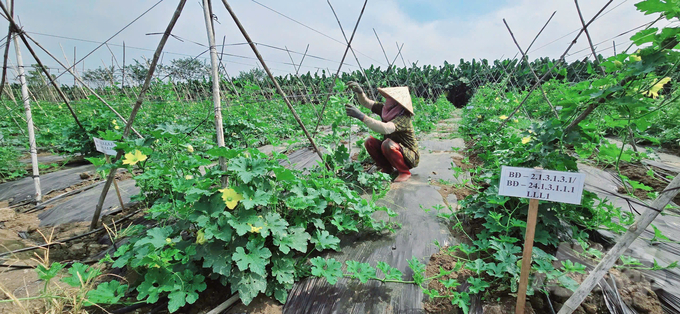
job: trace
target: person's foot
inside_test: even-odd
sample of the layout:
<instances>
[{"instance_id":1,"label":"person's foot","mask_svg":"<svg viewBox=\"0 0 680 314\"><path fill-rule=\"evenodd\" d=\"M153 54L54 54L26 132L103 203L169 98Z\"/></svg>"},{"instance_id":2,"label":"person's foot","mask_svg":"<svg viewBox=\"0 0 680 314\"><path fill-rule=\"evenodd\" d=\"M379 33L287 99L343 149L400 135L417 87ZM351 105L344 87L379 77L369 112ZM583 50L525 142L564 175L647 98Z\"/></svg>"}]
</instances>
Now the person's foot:
<instances>
[{"instance_id":1,"label":"person's foot","mask_svg":"<svg viewBox=\"0 0 680 314\"><path fill-rule=\"evenodd\" d=\"M388 169L386 168L382 168L381 171L382 172L389 175L390 173L391 175L394 171L394 169L392 168Z\"/></svg>"},{"instance_id":2,"label":"person's foot","mask_svg":"<svg viewBox=\"0 0 680 314\"><path fill-rule=\"evenodd\" d=\"M403 182L408 180L411 176L411 174L409 173L400 173L396 178L394 181L395 182Z\"/></svg>"}]
</instances>

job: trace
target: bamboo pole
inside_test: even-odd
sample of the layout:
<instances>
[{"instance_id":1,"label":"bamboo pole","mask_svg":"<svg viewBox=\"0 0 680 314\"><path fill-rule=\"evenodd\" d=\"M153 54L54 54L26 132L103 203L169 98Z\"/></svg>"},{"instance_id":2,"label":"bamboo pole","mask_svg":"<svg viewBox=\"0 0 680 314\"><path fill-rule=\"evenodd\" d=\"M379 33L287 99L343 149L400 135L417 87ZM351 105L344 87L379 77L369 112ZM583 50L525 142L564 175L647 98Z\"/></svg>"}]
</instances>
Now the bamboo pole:
<instances>
[{"instance_id":1,"label":"bamboo pole","mask_svg":"<svg viewBox=\"0 0 680 314\"><path fill-rule=\"evenodd\" d=\"M374 90L372 86L371 80L369 79L359 61L359 60L349 42L343 28L337 15L330 1L331 0L327 0L327 2L330 7L339 26L344 38L346 43L350 48L350 50L360 70L360 71L366 80L368 84L369 90L371 93L372 99L376 99L376 95ZM367 0L366 0L364 6L367 2Z\"/></svg>"},{"instance_id":2,"label":"bamboo pole","mask_svg":"<svg viewBox=\"0 0 680 314\"><path fill-rule=\"evenodd\" d=\"M304 125L296 111L277 82L251 39L226 0L221 0L241 32L265 70L268 75L273 82L277 90L281 95L287 106L300 126L319 157L330 171L330 166L326 164L323 158L323 155Z\"/></svg>"},{"instance_id":3,"label":"bamboo pole","mask_svg":"<svg viewBox=\"0 0 680 314\"><path fill-rule=\"evenodd\" d=\"M209 0L203 0L203 8L207 35L210 48L212 84L212 91L214 110L215 127L218 147L225 147L225 143L221 107L220 86L219 69L219 64L215 42L214 28L213 27L211 9L211 4ZM225 157L219 157L219 164L222 171L227 171L227 166ZM223 176L221 181L223 189L228 183L228 177Z\"/></svg>"},{"instance_id":4,"label":"bamboo pole","mask_svg":"<svg viewBox=\"0 0 680 314\"><path fill-rule=\"evenodd\" d=\"M9 55L10 43L10 39L12 35L13 29L11 23L8 28L7 42L6 45L3 57L3 64L2 75L0 83L0 86L4 86L6 81L7 65ZM14 17L13 16L14 10L14 2L11 0L7 0L7 4L10 9L10 16ZM2 96L2 91L0 91L0 100ZM9 92L12 92L11 87Z\"/></svg>"},{"instance_id":5,"label":"bamboo pole","mask_svg":"<svg viewBox=\"0 0 680 314\"><path fill-rule=\"evenodd\" d=\"M531 72L536 80L540 82L540 79L534 70L529 61L527 56L528 50L527 52L523 51L521 47L518 43L513 33L510 28L505 19L503 21L511 36L516 46L520 52L523 56L523 61L525 61ZM549 99L546 93L542 87L542 85L539 85L539 88L544 98L550 107L554 114L556 118L560 119L557 111Z\"/></svg>"},{"instance_id":6,"label":"bamboo pole","mask_svg":"<svg viewBox=\"0 0 680 314\"><path fill-rule=\"evenodd\" d=\"M583 31L586 35L589 45L590 48L594 58L594 62L596 66L600 69L601 74L606 75L606 73L603 67L599 66L599 59L597 55L590 35L585 22L577 0L574 0L580 20L581 23L583 28Z\"/></svg>"},{"instance_id":7,"label":"bamboo pole","mask_svg":"<svg viewBox=\"0 0 680 314\"><path fill-rule=\"evenodd\" d=\"M242 97L241 96L233 82L232 79L228 73L224 64L222 60L224 54L224 50L226 39L226 34L223 38L223 42L222 44L221 51L219 59L220 66L224 72L226 77L228 81L231 85L238 98Z\"/></svg>"},{"instance_id":8,"label":"bamboo pole","mask_svg":"<svg viewBox=\"0 0 680 314\"><path fill-rule=\"evenodd\" d=\"M352 42L364 11L368 0L366 0L363 6L360 14L356 23L353 31L347 44L345 51L338 67L338 69L333 77L328 90L328 94L325 101L321 111L320 116L318 120L313 133L316 134L320 125L322 121L324 112L327 105L330 99L333 89L336 80L341 70L348 52L350 50Z\"/></svg>"},{"instance_id":9,"label":"bamboo pole","mask_svg":"<svg viewBox=\"0 0 680 314\"><path fill-rule=\"evenodd\" d=\"M85 92L82 87L78 84L76 79L74 75L73 81L74 81L73 85L72 96L75 98L77 98L75 90L75 87L79 89L81 93L81 98L87 98L87 96ZM67 65L70 67L70 62L67 56L66 55L62 45L60 43L59 45ZM76 51L75 46L74 48L74 60ZM76 73L77 75L77 70Z\"/></svg>"},{"instance_id":10,"label":"bamboo pole","mask_svg":"<svg viewBox=\"0 0 680 314\"><path fill-rule=\"evenodd\" d=\"M132 124L142 104L144 97L150 86L152 78L163 48L183 9L186 3L186 0L180 0L180 1L162 37L155 52L147 74L146 78L131 112L130 117L127 121L123 133L123 140L129 136L132 129ZM106 182L100 195L90 227L90 231L96 229L104 202L116 173L115 163L123 156L123 151L119 151L113 161L114 167L111 169Z\"/></svg>"},{"instance_id":11,"label":"bamboo pole","mask_svg":"<svg viewBox=\"0 0 680 314\"><path fill-rule=\"evenodd\" d=\"M582 28L567 48L556 63L543 75L537 83L532 86L523 100L513 111L508 117L508 119L504 120L494 133L498 133L511 119L519 110L529 98L533 92L542 82L545 79L550 75L551 71L561 64L563 62L565 62L565 56L577 41L583 32ZM586 27L590 25L614 0L609 0L591 19L585 26Z\"/></svg>"},{"instance_id":12,"label":"bamboo pole","mask_svg":"<svg viewBox=\"0 0 680 314\"><path fill-rule=\"evenodd\" d=\"M13 38L15 49L19 75L19 79L21 84L21 92L26 116L29 140L30 151L32 167L32 172L35 190L35 199L38 203L42 201L42 196L39 172L39 168L37 154L37 144L35 138L35 134L33 120L31 110L30 101L23 63L19 42L16 35Z\"/></svg>"},{"instance_id":13,"label":"bamboo pole","mask_svg":"<svg viewBox=\"0 0 680 314\"><path fill-rule=\"evenodd\" d=\"M680 189L680 175L674 178L671 182L659 196L634 224L629 227L627 232L616 241L616 243L603 258L599 264L592 270L588 276L570 298L563 305L558 314L569 314L576 310L594 288L627 249L654 220L678 193L678 189Z\"/></svg>"},{"instance_id":14,"label":"bamboo pole","mask_svg":"<svg viewBox=\"0 0 680 314\"><path fill-rule=\"evenodd\" d=\"M4 5L0 1L0 7L8 18L10 25L16 29L18 34L22 40L28 50L42 71L47 77L62 99L69 110L77 125L83 130L84 129L71 105L69 100L58 85L55 80L51 79L50 75L46 68L30 45L26 37L25 32L19 29L11 14Z\"/></svg>"},{"instance_id":15,"label":"bamboo pole","mask_svg":"<svg viewBox=\"0 0 680 314\"><path fill-rule=\"evenodd\" d=\"M124 90L125 86L125 71L126 53L126 48L125 43L123 40L122 61L122 66L121 70L122 70L121 89Z\"/></svg>"}]
</instances>

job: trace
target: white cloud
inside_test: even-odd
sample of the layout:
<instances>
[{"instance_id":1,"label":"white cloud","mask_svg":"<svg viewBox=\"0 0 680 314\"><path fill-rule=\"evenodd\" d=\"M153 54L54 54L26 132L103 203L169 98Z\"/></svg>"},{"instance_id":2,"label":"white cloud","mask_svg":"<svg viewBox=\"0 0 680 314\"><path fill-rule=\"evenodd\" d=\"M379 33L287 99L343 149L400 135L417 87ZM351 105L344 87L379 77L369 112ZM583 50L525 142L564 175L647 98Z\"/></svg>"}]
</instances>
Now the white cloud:
<instances>
[{"instance_id":1,"label":"white cloud","mask_svg":"<svg viewBox=\"0 0 680 314\"><path fill-rule=\"evenodd\" d=\"M487 13L463 18L451 18L419 23L403 11L396 0L370 0L352 45L360 52L359 57L362 66L379 65L384 68L386 61L373 32L373 27L378 33L391 61L398 51L395 42L404 43L403 55L406 60L423 64L441 65L445 60L455 64L460 59L513 57L517 51L501 19L505 18L524 50L553 11L558 11L553 20L534 45L534 50L580 27L580 23L573 1L519 0L498 8L491 7ZM104 41L156 2L151 0L119 1L70 1L35 0L17 3L17 13L24 28L28 31L99 41ZM344 46L270 11L252 1L230 1L236 13L254 41L302 52L309 43L309 54L336 61L325 61L307 57L302 71L326 68L335 73L344 50ZM332 13L325 0L260 1L266 5L340 41L344 41ZM636 11L632 1L620 0L612 3L609 9L615 8L590 26L593 42L607 41L596 48L601 50L611 46L610 38L654 19ZM176 6L176 1L165 1L110 42L117 45L125 41L127 46L154 50L161 36L144 34L163 31ZM172 34L201 43L207 42L202 9L197 1L189 1ZM213 0L214 11L220 22L216 27L218 44L226 34L227 43L244 42L243 38L219 0ZM55 54L61 56L59 44L63 45L69 59L73 58L73 47L77 45L79 58L97 45L60 38L33 35ZM349 38L364 1L358 0L336 1L334 6ZM287 52L260 46L259 50L277 75L293 71ZM199 55L205 48L187 41L183 42L172 39L167 43L164 61L182 56L171 54ZM547 57L558 58L575 35L570 35L529 54L531 58ZM257 63L252 59L225 57L228 70L234 74L252 67ZM105 46L85 61L86 68L109 64L112 58ZM580 3L585 19L589 20L607 1L591 0ZM571 51L584 50L566 59L571 60L588 55L586 37L582 36ZM248 46L230 46L225 48L225 53L254 57ZM152 52L129 48L127 52L127 60L152 57ZM120 63L123 53L120 47L111 46ZM616 39L617 44L629 41L630 34ZM56 66L55 62L40 54L46 64ZM345 62L357 65L350 53ZM293 55L297 62L302 55ZM610 50L603 50L603 54L611 54ZM355 70L357 66L344 68Z\"/></svg>"}]
</instances>

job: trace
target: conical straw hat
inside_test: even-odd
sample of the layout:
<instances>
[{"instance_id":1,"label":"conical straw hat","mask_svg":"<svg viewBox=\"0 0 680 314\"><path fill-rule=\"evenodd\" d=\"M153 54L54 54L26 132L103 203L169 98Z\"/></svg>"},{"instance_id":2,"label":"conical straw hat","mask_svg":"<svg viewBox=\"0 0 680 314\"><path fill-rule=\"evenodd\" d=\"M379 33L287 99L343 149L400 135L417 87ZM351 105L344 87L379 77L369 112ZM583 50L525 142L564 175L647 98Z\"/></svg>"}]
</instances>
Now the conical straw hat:
<instances>
[{"instance_id":1,"label":"conical straw hat","mask_svg":"<svg viewBox=\"0 0 680 314\"><path fill-rule=\"evenodd\" d=\"M378 88L379 93L385 97L389 97L392 98L413 115L414 111L408 87L404 86L400 87L396 87Z\"/></svg>"}]
</instances>

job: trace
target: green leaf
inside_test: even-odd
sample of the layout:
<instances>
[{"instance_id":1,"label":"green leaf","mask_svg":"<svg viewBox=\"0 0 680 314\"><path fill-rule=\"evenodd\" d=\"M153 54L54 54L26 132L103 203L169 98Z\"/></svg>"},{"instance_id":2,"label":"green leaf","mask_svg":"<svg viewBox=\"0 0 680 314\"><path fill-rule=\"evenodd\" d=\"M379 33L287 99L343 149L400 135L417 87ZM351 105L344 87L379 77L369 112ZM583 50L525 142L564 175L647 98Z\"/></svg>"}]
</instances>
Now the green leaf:
<instances>
[{"instance_id":1,"label":"green leaf","mask_svg":"<svg viewBox=\"0 0 680 314\"><path fill-rule=\"evenodd\" d=\"M376 275L376 269L372 267L367 263L360 263L356 261L346 261L347 268L347 272L350 273L351 277L354 278L359 279L361 283L365 283L369 281L368 280L377 278Z\"/></svg>"},{"instance_id":2,"label":"green leaf","mask_svg":"<svg viewBox=\"0 0 680 314\"><path fill-rule=\"evenodd\" d=\"M246 253L243 247L237 247L234 254L232 256L232 260L236 262L239 270L244 271L250 269L252 272L260 275L266 277L267 275L265 267L269 264L269 259L271 256L271 251L267 248L264 247L264 243L260 241L250 240L246 246L248 253Z\"/></svg>"},{"instance_id":3,"label":"green leaf","mask_svg":"<svg viewBox=\"0 0 680 314\"><path fill-rule=\"evenodd\" d=\"M204 229L204 238L207 240L214 238L224 241L228 243L231 242L233 235L234 230L228 225L226 216L220 216L218 219L218 224L213 221L207 225Z\"/></svg>"},{"instance_id":4,"label":"green leaf","mask_svg":"<svg viewBox=\"0 0 680 314\"><path fill-rule=\"evenodd\" d=\"M172 231L172 227L168 226L163 227L158 227L147 230L147 237L141 239L134 244L134 247L139 247L143 246L147 244L151 244L155 248L161 248L168 244L166 240L170 235Z\"/></svg>"},{"instance_id":5,"label":"green leaf","mask_svg":"<svg viewBox=\"0 0 680 314\"><path fill-rule=\"evenodd\" d=\"M267 287L267 283L266 278L256 273L250 272L240 272L233 275L228 279L232 287L232 292L239 291L239 296L244 305L248 305L260 292L264 293Z\"/></svg>"},{"instance_id":6,"label":"green leaf","mask_svg":"<svg viewBox=\"0 0 680 314\"><path fill-rule=\"evenodd\" d=\"M330 223L337 227L339 232L348 231L346 230L358 232L358 221L351 216L342 212L341 210L337 210L332 219Z\"/></svg>"},{"instance_id":7,"label":"green leaf","mask_svg":"<svg viewBox=\"0 0 680 314\"><path fill-rule=\"evenodd\" d=\"M564 274L564 275L558 277L558 282L564 287L572 291L575 291L579 286L578 282Z\"/></svg>"},{"instance_id":8,"label":"green leaf","mask_svg":"<svg viewBox=\"0 0 680 314\"><path fill-rule=\"evenodd\" d=\"M439 280L440 282L445 288L450 289L454 289L460 285L460 284L457 280L453 278L450 278L446 280Z\"/></svg>"},{"instance_id":9,"label":"green leaf","mask_svg":"<svg viewBox=\"0 0 680 314\"><path fill-rule=\"evenodd\" d=\"M185 305L186 305L186 300L187 294L183 291L172 291L168 296L169 301L168 302L168 309L170 313L176 312L177 310Z\"/></svg>"},{"instance_id":10,"label":"green leaf","mask_svg":"<svg viewBox=\"0 0 680 314\"><path fill-rule=\"evenodd\" d=\"M294 173L290 170L286 168L281 167L279 168L275 168L274 171L277 181L281 182L282 181L292 181L296 180L296 177Z\"/></svg>"},{"instance_id":11,"label":"green leaf","mask_svg":"<svg viewBox=\"0 0 680 314\"><path fill-rule=\"evenodd\" d=\"M231 159L227 170L234 171L239 178L245 183L251 182L253 178L264 176L267 172L266 164L266 160L245 158L246 157L240 157L235 159Z\"/></svg>"},{"instance_id":12,"label":"green leaf","mask_svg":"<svg viewBox=\"0 0 680 314\"><path fill-rule=\"evenodd\" d=\"M199 253L203 258L203 262L202 267L212 269L212 272L225 276L230 276L232 265L231 267L232 260L231 255L220 242L214 242L206 245L199 247Z\"/></svg>"},{"instance_id":13,"label":"green leaf","mask_svg":"<svg viewBox=\"0 0 680 314\"><path fill-rule=\"evenodd\" d=\"M49 268L45 268L44 265L40 264L37 266L36 270L40 279L44 281L49 281L57 275L60 270L64 268L63 264L57 262L53 262L51 266Z\"/></svg>"},{"instance_id":14,"label":"green leaf","mask_svg":"<svg viewBox=\"0 0 680 314\"><path fill-rule=\"evenodd\" d=\"M175 277L164 269L152 268L145 274L143 282L136 288L138 292L137 300L142 300L146 299L146 302L150 304L156 303L163 292L170 292L173 288L172 281Z\"/></svg>"},{"instance_id":15,"label":"green leaf","mask_svg":"<svg viewBox=\"0 0 680 314\"><path fill-rule=\"evenodd\" d=\"M215 193L208 197L203 197L197 202L193 206L194 212L202 213L213 218L218 216L219 214L223 212L226 207L224 202L221 197L222 197L221 193Z\"/></svg>"},{"instance_id":16,"label":"green leaf","mask_svg":"<svg viewBox=\"0 0 680 314\"><path fill-rule=\"evenodd\" d=\"M483 272L488 269L487 264L481 259L476 259L473 263L469 263L465 264L465 268L470 270L474 272L479 275Z\"/></svg>"},{"instance_id":17,"label":"green leaf","mask_svg":"<svg viewBox=\"0 0 680 314\"><path fill-rule=\"evenodd\" d=\"M506 269L505 264L502 263L498 264L492 263L488 263L486 266L486 273L490 275L498 278L502 278L506 276Z\"/></svg>"},{"instance_id":18,"label":"green leaf","mask_svg":"<svg viewBox=\"0 0 680 314\"><path fill-rule=\"evenodd\" d=\"M283 237L287 235L287 231L288 223L287 221L281 218L281 215L275 212L269 212L264 216L265 222L263 228L260 233L263 237L267 237L270 233L275 238L279 238Z\"/></svg>"},{"instance_id":19,"label":"green leaf","mask_svg":"<svg viewBox=\"0 0 680 314\"><path fill-rule=\"evenodd\" d=\"M294 284L295 272L295 262L292 258L285 257L281 258L273 259L272 276L274 276L279 283L284 284Z\"/></svg>"},{"instance_id":20,"label":"green leaf","mask_svg":"<svg viewBox=\"0 0 680 314\"><path fill-rule=\"evenodd\" d=\"M393 280L398 281L402 280L403 274L399 269L392 267L388 264L385 262L381 261L377 263L377 268L380 269L385 276L384 280Z\"/></svg>"},{"instance_id":21,"label":"green leaf","mask_svg":"<svg viewBox=\"0 0 680 314\"><path fill-rule=\"evenodd\" d=\"M187 304L192 304L196 302L199 296L198 293L204 291L207 286L204 281L205 278L201 275L195 275L189 270L185 270L184 272L173 275L175 281L171 292L168 296L169 300L168 307L169 312L174 312Z\"/></svg>"},{"instance_id":22,"label":"green leaf","mask_svg":"<svg viewBox=\"0 0 680 314\"><path fill-rule=\"evenodd\" d=\"M275 237L273 241L275 245L279 246L279 249L282 253L287 254L289 253L291 248L303 253L307 252L308 241L311 239L311 236L307 233L303 227L293 227L288 230L291 232L279 238Z\"/></svg>"},{"instance_id":23,"label":"green leaf","mask_svg":"<svg viewBox=\"0 0 680 314\"><path fill-rule=\"evenodd\" d=\"M337 283L338 279L343 277L342 264L336 260L332 258L327 260L321 257L316 257L310 260L312 265L311 272L313 276L320 277L325 277L329 284L334 285Z\"/></svg>"},{"instance_id":24,"label":"green leaf","mask_svg":"<svg viewBox=\"0 0 680 314\"><path fill-rule=\"evenodd\" d=\"M426 265L421 262L420 261L417 257L413 257L412 259L408 260L408 265L414 273L413 276L414 282L419 285L422 284L425 278L424 275L425 275Z\"/></svg>"},{"instance_id":25,"label":"green leaf","mask_svg":"<svg viewBox=\"0 0 680 314\"><path fill-rule=\"evenodd\" d=\"M244 198L241 202L244 205L245 209L251 209L257 206L265 206L269 204L269 201L273 195L269 192L264 191L266 190L259 189L253 192L251 189L245 188L244 189L240 189Z\"/></svg>"},{"instance_id":26,"label":"green leaf","mask_svg":"<svg viewBox=\"0 0 680 314\"><path fill-rule=\"evenodd\" d=\"M336 251L340 251L339 247L340 239L335 236L330 234L329 232L325 230L321 231L317 230L315 236L310 241L315 244L316 250L321 251L328 249L332 249Z\"/></svg>"},{"instance_id":27,"label":"green leaf","mask_svg":"<svg viewBox=\"0 0 680 314\"><path fill-rule=\"evenodd\" d=\"M90 303L97 304L116 304L119 300L125 296L125 293L129 285L121 285L119 281L113 279L112 281L99 284L95 290L91 290L87 292L87 299Z\"/></svg>"},{"instance_id":28,"label":"green leaf","mask_svg":"<svg viewBox=\"0 0 680 314\"><path fill-rule=\"evenodd\" d=\"M61 281L73 287L79 287L87 285L89 282L101 274L101 271L95 268L90 267L81 263L75 263L68 269L68 273L72 276L62 278Z\"/></svg>"},{"instance_id":29,"label":"green leaf","mask_svg":"<svg viewBox=\"0 0 680 314\"><path fill-rule=\"evenodd\" d=\"M243 236L251 231L251 225L254 225L258 223L258 216L256 211L252 210L236 210L233 215L227 211L223 213L227 218L228 223L234 228L239 236Z\"/></svg>"},{"instance_id":30,"label":"green leaf","mask_svg":"<svg viewBox=\"0 0 680 314\"><path fill-rule=\"evenodd\" d=\"M652 225L654 232L654 237L649 241L652 242L658 241L661 242L667 242L671 240L666 236L653 224Z\"/></svg>"},{"instance_id":31,"label":"green leaf","mask_svg":"<svg viewBox=\"0 0 680 314\"><path fill-rule=\"evenodd\" d=\"M629 39L634 42L635 45L639 46L646 43L655 41L654 40L655 38L654 34L659 30L656 28L648 28L650 29L645 29L638 32Z\"/></svg>"},{"instance_id":32,"label":"green leaf","mask_svg":"<svg viewBox=\"0 0 680 314\"><path fill-rule=\"evenodd\" d=\"M473 277L469 277L468 279L468 283L472 284L469 288L469 292L475 294L485 290L486 288L491 287L489 283L480 278Z\"/></svg>"}]
</instances>

